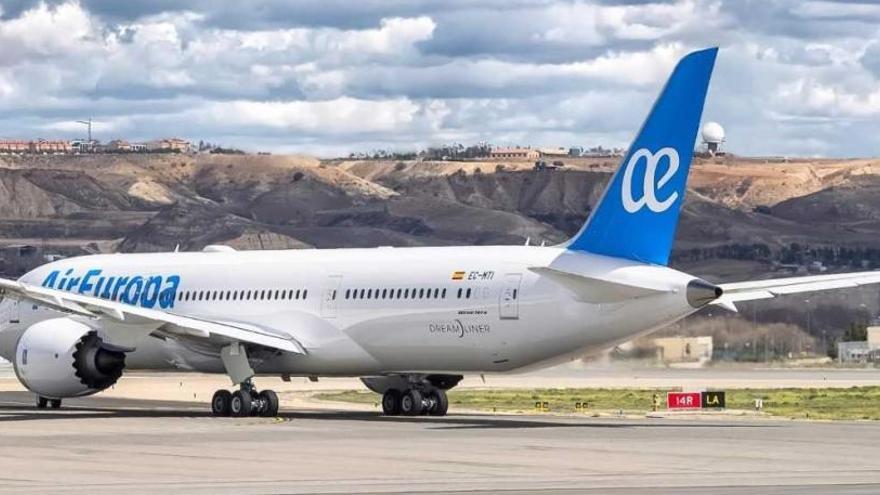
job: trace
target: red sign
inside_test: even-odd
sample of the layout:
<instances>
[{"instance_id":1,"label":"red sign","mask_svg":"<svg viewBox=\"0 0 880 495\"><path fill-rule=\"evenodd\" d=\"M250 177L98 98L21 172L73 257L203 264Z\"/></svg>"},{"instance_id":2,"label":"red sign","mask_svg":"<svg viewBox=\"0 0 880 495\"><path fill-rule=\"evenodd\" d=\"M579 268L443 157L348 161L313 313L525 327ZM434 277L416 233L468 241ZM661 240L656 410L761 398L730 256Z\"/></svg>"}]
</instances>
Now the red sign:
<instances>
[{"instance_id":1,"label":"red sign","mask_svg":"<svg viewBox=\"0 0 880 495\"><path fill-rule=\"evenodd\" d=\"M699 409L702 407L701 394L700 392L667 392L667 409Z\"/></svg>"}]
</instances>

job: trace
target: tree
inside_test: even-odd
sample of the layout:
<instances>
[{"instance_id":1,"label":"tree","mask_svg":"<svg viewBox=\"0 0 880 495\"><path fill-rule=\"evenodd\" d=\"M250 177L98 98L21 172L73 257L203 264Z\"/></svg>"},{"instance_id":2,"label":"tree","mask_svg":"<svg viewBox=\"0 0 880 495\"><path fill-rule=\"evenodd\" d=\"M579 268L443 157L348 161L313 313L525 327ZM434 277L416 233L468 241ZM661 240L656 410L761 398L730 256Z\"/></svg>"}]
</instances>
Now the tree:
<instances>
[{"instance_id":1,"label":"tree","mask_svg":"<svg viewBox=\"0 0 880 495\"><path fill-rule=\"evenodd\" d=\"M847 330L842 337L842 341L846 342L861 341L867 341L867 325L864 323L856 322L852 322Z\"/></svg>"}]
</instances>

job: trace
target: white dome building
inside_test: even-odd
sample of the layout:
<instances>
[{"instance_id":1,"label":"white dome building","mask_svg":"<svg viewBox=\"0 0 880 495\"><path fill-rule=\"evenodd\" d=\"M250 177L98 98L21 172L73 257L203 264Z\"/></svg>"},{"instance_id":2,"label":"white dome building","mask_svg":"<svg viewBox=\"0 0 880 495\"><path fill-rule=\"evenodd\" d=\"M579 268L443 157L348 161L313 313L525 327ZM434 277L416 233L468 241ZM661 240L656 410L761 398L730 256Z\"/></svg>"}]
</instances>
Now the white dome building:
<instances>
[{"instance_id":1,"label":"white dome building","mask_svg":"<svg viewBox=\"0 0 880 495\"><path fill-rule=\"evenodd\" d=\"M707 122L702 126L701 133L702 139L706 146L708 152L713 155L719 151L721 143L725 142L725 135L723 127L716 122Z\"/></svg>"}]
</instances>

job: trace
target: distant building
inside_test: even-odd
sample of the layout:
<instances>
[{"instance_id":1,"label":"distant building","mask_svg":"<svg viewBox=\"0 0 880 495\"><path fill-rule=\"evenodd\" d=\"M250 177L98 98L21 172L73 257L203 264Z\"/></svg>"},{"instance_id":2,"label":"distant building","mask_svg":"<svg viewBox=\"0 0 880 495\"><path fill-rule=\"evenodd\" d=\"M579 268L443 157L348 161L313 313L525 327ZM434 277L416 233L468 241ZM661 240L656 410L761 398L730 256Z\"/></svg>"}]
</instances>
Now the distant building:
<instances>
[{"instance_id":1,"label":"distant building","mask_svg":"<svg viewBox=\"0 0 880 495\"><path fill-rule=\"evenodd\" d=\"M177 138L166 138L146 143L146 147L147 151L164 152L188 152L191 148L191 144L188 140Z\"/></svg>"},{"instance_id":2,"label":"distant building","mask_svg":"<svg viewBox=\"0 0 880 495\"><path fill-rule=\"evenodd\" d=\"M565 157L569 155L569 151L563 148L543 148L538 151L542 157Z\"/></svg>"},{"instance_id":3,"label":"distant building","mask_svg":"<svg viewBox=\"0 0 880 495\"><path fill-rule=\"evenodd\" d=\"M495 148L490 153L490 158L517 159L535 159L540 156L539 152L536 150L528 148L520 148Z\"/></svg>"},{"instance_id":4,"label":"distant building","mask_svg":"<svg viewBox=\"0 0 880 495\"><path fill-rule=\"evenodd\" d=\"M144 143L130 143L129 148L130 146L130 151L135 152L143 152L147 151L147 145Z\"/></svg>"},{"instance_id":5,"label":"distant building","mask_svg":"<svg viewBox=\"0 0 880 495\"><path fill-rule=\"evenodd\" d=\"M77 153L91 153L95 152L98 146L98 142L94 140L74 140L69 142L70 148L71 151Z\"/></svg>"},{"instance_id":6,"label":"distant building","mask_svg":"<svg viewBox=\"0 0 880 495\"><path fill-rule=\"evenodd\" d=\"M0 140L0 152L11 153L21 153L30 152L30 141L22 140Z\"/></svg>"},{"instance_id":7,"label":"distant building","mask_svg":"<svg viewBox=\"0 0 880 495\"><path fill-rule=\"evenodd\" d=\"M653 340L657 353L657 359L662 362L671 363L698 362L703 363L711 360L713 352L713 338L710 336L699 336L695 337L678 337L658 338Z\"/></svg>"},{"instance_id":8,"label":"distant building","mask_svg":"<svg viewBox=\"0 0 880 495\"><path fill-rule=\"evenodd\" d=\"M131 144L124 140L120 139L110 141L105 148L107 152L127 152L132 151Z\"/></svg>"},{"instance_id":9,"label":"distant building","mask_svg":"<svg viewBox=\"0 0 880 495\"><path fill-rule=\"evenodd\" d=\"M583 154L584 150L582 147L571 147L570 149L569 147L568 155L571 157L579 157Z\"/></svg>"},{"instance_id":10,"label":"distant building","mask_svg":"<svg viewBox=\"0 0 880 495\"><path fill-rule=\"evenodd\" d=\"M838 361L842 363L860 363L880 361L880 326L871 326L867 328L867 341L837 342L837 351Z\"/></svg>"},{"instance_id":11,"label":"distant building","mask_svg":"<svg viewBox=\"0 0 880 495\"><path fill-rule=\"evenodd\" d=\"M40 139L38 140L0 140L0 152L11 153L38 153L42 154L67 153L71 151L70 142L62 140L46 140Z\"/></svg>"}]
</instances>

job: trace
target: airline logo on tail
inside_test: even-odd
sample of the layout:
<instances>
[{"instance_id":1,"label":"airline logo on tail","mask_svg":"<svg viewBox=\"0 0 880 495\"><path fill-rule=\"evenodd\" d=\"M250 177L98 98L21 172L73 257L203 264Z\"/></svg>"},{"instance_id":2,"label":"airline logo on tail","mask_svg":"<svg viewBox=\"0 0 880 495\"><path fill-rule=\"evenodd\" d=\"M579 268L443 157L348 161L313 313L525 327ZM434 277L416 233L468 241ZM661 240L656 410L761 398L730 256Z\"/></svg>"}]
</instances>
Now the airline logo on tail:
<instances>
[{"instance_id":1,"label":"airline logo on tail","mask_svg":"<svg viewBox=\"0 0 880 495\"><path fill-rule=\"evenodd\" d=\"M635 213L645 207L656 213L664 212L673 205L678 196L678 191L673 191L662 200L658 200L657 193L675 174L679 167L679 156L677 151L669 146L661 149L656 153L652 153L644 147L633 153L625 168L621 190L623 206L628 213ZM645 166L642 195L638 200L634 199L633 180L634 170L643 157L645 160ZM663 157L668 158L668 165L665 172L658 181L656 178L658 166Z\"/></svg>"},{"instance_id":2,"label":"airline logo on tail","mask_svg":"<svg viewBox=\"0 0 880 495\"><path fill-rule=\"evenodd\" d=\"M717 50L713 48L691 53L683 58L675 68L618 169L607 186L605 192L584 226L566 245L567 249L585 251L602 255L661 265L668 264L680 212L685 195L688 173L692 160L694 146Z\"/></svg>"}]
</instances>

